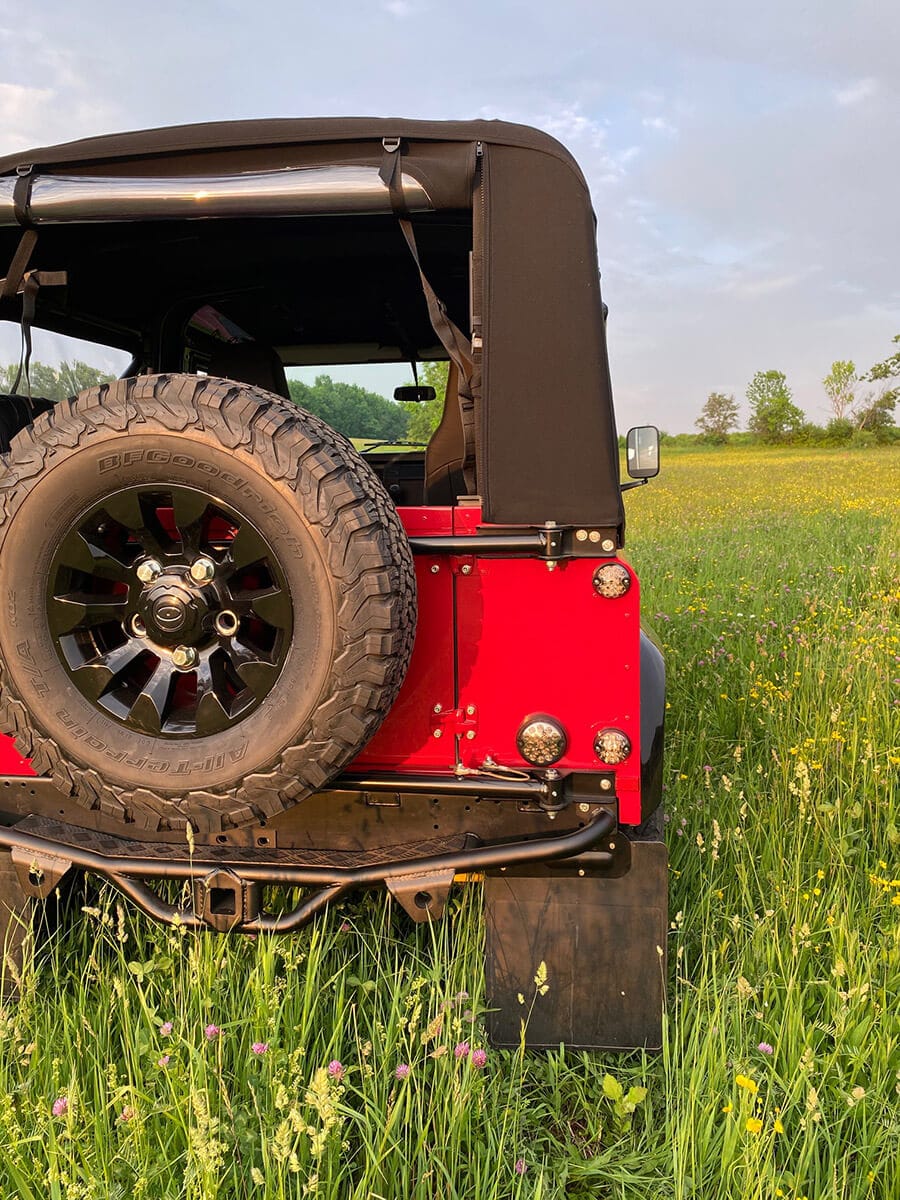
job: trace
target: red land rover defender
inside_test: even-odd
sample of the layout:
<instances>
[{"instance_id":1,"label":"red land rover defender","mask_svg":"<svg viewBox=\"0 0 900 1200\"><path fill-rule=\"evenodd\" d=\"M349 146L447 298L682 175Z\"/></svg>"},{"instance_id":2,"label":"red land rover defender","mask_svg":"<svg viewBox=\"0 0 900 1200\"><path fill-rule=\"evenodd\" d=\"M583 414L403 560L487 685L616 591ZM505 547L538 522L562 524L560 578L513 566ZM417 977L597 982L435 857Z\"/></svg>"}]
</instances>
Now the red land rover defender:
<instances>
[{"instance_id":1,"label":"red land rover defender","mask_svg":"<svg viewBox=\"0 0 900 1200\"><path fill-rule=\"evenodd\" d=\"M71 870L102 875L151 917L224 932L295 930L351 888L383 884L416 921L440 917L455 876L484 876L490 1034L497 1044L519 1043L520 1004L542 960L554 984L536 1003L527 1031L529 1045L659 1046L665 986L666 857L659 826L665 676L659 652L641 631L638 578L622 556L624 515L615 429L591 205L584 178L567 151L544 133L507 123L332 119L211 124L101 137L0 159L0 318L22 325L25 353L19 394L0 398L0 894L4 918L52 892ZM289 399L284 367L302 363L449 361L443 419L426 447L364 454ZM125 349L133 358L122 378L56 404L30 394L27 368L33 327ZM630 432L628 472L641 482L658 471L655 430ZM163 879L190 880L193 904L177 909L159 891ZM295 907L267 913L262 890L276 885L300 895Z\"/></svg>"}]
</instances>

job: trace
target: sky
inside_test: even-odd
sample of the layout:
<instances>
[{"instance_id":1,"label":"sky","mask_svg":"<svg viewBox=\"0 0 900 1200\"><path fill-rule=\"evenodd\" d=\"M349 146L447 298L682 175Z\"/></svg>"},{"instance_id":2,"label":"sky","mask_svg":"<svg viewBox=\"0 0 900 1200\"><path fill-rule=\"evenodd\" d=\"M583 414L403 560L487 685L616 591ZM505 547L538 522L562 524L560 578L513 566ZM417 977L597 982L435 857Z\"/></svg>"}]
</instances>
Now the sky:
<instances>
[{"instance_id":1,"label":"sky","mask_svg":"<svg viewBox=\"0 0 900 1200\"><path fill-rule=\"evenodd\" d=\"M733 392L746 416L745 389L756 370L784 370L799 405L818 423L828 418L821 381L834 359L854 359L860 372L887 356L900 326L900 73L900 6L890 0L758 0L754 5L636 0L478 0L372 0L348 2L201 0L136 5L129 0L45 0L26 6L0 0L0 153L99 133L197 121L275 116L370 115L445 118L497 117L542 127L565 143L583 166L593 196L619 426L653 422L669 432L690 431L709 391ZM47 361L72 353L46 334L34 354ZM0 362L18 356L16 331L0 327ZM120 360L91 348L91 362L114 368Z\"/></svg>"}]
</instances>

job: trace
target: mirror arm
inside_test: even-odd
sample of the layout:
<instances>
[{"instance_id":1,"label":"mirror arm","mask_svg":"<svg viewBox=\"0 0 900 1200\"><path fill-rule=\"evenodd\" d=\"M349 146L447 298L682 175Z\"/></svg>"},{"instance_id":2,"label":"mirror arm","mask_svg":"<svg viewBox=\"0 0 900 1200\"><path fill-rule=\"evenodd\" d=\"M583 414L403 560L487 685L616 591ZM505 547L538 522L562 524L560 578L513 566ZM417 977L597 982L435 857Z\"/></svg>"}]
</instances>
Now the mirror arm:
<instances>
[{"instance_id":1,"label":"mirror arm","mask_svg":"<svg viewBox=\"0 0 900 1200\"><path fill-rule=\"evenodd\" d=\"M645 485L649 482L649 478L643 478L638 480L622 483L620 485L620 491L623 492Z\"/></svg>"}]
</instances>

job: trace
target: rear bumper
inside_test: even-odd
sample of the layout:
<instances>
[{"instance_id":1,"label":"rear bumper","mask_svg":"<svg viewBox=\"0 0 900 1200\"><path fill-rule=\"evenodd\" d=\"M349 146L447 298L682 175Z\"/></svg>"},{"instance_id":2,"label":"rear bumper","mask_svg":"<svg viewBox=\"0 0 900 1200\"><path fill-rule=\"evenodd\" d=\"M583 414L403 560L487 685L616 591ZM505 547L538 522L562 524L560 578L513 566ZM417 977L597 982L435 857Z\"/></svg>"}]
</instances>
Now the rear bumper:
<instances>
[{"instance_id":1,"label":"rear bumper","mask_svg":"<svg viewBox=\"0 0 900 1200\"><path fill-rule=\"evenodd\" d=\"M526 867L589 853L596 864L614 859L612 850L594 849L615 829L615 819L609 811L600 811L584 827L552 836L519 838L486 844L468 833L367 850L279 849L233 846L207 846L139 841L70 825L47 817L30 816L12 826L0 828L0 847L8 848L26 894L45 898L72 867L87 870L106 878L152 918L186 927L250 933L295 931L350 888L384 885L419 920L441 915L444 901L456 874ZM262 889L266 886L300 887L316 889L289 912L270 914L262 911ZM193 907L176 907L153 891L153 884L163 880L180 880L193 884Z\"/></svg>"}]
</instances>

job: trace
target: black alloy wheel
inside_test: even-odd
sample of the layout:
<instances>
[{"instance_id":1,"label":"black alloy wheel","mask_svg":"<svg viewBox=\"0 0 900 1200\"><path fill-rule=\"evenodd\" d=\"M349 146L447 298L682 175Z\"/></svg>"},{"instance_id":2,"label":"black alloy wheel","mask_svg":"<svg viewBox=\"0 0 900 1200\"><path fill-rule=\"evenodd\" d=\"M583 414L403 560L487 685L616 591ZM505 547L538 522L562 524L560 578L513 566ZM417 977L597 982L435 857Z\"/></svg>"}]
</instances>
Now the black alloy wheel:
<instances>
[{"instance_id":1,"label":"black alloy wheel","mask_svg":"<svg viewBox=\"0 0 900 1200\"><path fill-rule=\"evenodd\" d=\"M148 484L117 491L79 516L60 545L51 565L48 616L56 650L80 694L134 731L170 738L199 737L215 734L242 720L265 699L280 674L291 642L294 619L290 595L278 556L246 515L196 489L168 484Z\"/></svg>"}]
</instances>

